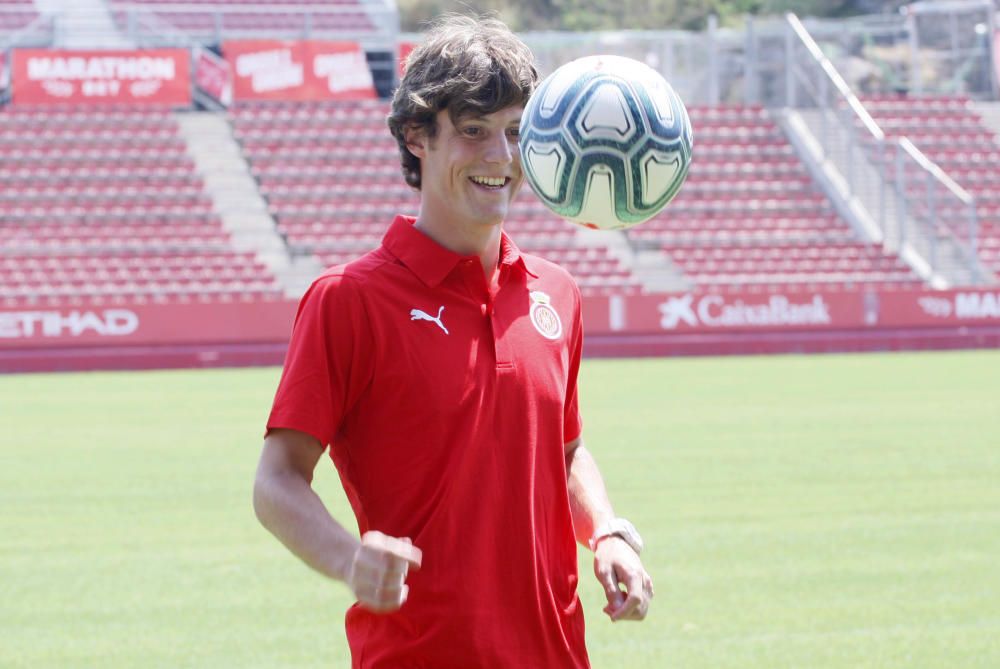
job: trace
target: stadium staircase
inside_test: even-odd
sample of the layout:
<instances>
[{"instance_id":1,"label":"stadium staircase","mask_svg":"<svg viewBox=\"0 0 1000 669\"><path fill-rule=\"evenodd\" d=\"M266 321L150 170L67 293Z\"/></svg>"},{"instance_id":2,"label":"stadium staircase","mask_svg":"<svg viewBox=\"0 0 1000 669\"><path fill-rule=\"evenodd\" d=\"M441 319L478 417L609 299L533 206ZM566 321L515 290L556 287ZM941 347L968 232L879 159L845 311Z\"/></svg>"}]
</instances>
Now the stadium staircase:
<instances>
[{"instance_id":1,"label":"stadium staircase","mask_svg":"<svg viewBox=\"0 0 1000 669\"><path fill-rule=\"evenodd\" d=\"M890 97L866 99L864 104L889 137L906 136L947 174L975 198L978 223L978 258L986 270L986 283L995 283L1000 270L1000 136L997 129L981 118L968 99L961 97L925 96L920 98ZM925 191L908 188L908 193L917 203L925 199ZM941 216L961 219L962 211L945 210ZM993 115L991 123L998 124Z\"/></svg>"},{"instance_id":2,"label":"stadium staircase","mask_svg":"<svg viewBox=\"0 0 1000 669\"><path fill-rule=\"evenodd\" d=\"M950 264L961 276L937 274L912 242L894 246L888 243L877 218L884 215L884 220L895 221L898 215L896 198L885 196L892 186L881 175L870 154L842 129L824 120L822 111L785 109L780 113L779 122L795 148L803 164L830 199L839 214L851 227L857 236L873 245L880 245L894 253L928 284L941 288L950 283L968 281L970 276L963 262L957 261ZM824 133L832 133L836 139L828 143L826 152L818 139Z\"/></svg>"},{"instance_id":3,"label":"stadium staircase","mask_svg":"<svg viewBox=\"0 0 1000 669\"><path fill-rule=\"evenodd\" d=\"M237 251L253 253L256 259L267 266L290 297L299 297L321 268L314 259L307 257L292 257L280 235L240 148L234 139L231 127L224 116L211 112L191 113L182 112L175 115L196 169L204 180L206 192L209 196L225 230L229 233L233 246Z\"/></svg>"},{"instance_id":4,"label":"stadium staircase","mask_svg":"<svg viewBox=\"0 0 1000 669\"><path fill-rule=\"evenodd\" d=\"M125 49L134 48L135 44L129 40L119 31L107 4L104 0L34 0L36 9L42 13L59 15L57 42L61 48L79 48Z\"/></svg>"}]
</instances>

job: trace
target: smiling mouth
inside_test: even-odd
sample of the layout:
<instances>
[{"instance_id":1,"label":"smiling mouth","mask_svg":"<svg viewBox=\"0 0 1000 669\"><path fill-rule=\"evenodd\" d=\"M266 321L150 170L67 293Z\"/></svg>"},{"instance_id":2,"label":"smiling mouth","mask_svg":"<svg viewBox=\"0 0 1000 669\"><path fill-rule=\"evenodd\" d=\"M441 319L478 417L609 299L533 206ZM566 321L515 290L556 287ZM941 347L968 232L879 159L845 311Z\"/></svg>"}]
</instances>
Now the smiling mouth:
<instances>
[{"instance_id":1,"label":"smiling mouth","mask_svg":"<svg viewBox=\"0 0 1000 669\"><path fill-rule=\"evenodd\" d=\"M509 177L469 177L469 180L477 186L490 190L499 190L508 185L511 180Z\"/></svg>"}]
</instances>

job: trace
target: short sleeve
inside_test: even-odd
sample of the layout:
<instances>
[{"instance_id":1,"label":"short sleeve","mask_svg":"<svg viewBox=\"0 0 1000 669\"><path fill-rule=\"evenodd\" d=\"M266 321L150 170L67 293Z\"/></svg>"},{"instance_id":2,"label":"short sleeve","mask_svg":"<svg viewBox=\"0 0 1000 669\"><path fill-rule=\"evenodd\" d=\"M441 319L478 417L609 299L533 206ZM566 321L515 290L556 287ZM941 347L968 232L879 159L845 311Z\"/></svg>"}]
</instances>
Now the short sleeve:
<instances>
[{"instance_id":1,"label":"short sleeve","mask_svg":"<svg viewBox=\"0 0 1000 669\"><path fill-rule=\"evenodd\" d=\"M564 433L563 442L568 443L579 437L582 432L582 418L579 411L578 388L578 375L581 362L583 342L582 315L582 301L578 290L574 285L575 304L573 322L570 331L571 336L569 342L569 361L566 397L564 405Z\"/></svg>"},{"instance_id":2,"label":"short sleeve","mask_svg":"<svg viewBox=\"0 0 1000 669\"><path fill-rule=\"evenodd\" d=\"M341 274L327 274L316 280L300 301L282 374L267 424L267 429L284 428L297 430L313 436L325 446L332 442L344 416L354 405L369 383L373 366L372 340L368 318L358 282Z\"/></svg>"}]
</instances>

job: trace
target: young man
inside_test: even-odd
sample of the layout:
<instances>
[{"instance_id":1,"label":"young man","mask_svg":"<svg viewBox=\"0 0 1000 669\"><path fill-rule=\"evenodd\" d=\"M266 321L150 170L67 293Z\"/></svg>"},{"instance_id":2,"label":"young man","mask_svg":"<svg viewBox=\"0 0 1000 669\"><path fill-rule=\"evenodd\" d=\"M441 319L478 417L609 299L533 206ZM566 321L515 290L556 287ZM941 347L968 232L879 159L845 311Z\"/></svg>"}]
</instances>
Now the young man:
<instances>
[{"instance_id":1,"label":"young man","mask_svg":"<svg viewBox=\"0 0 1000 669\"><path fill-rule=\"evenodd\" d=\"M644 619L654 591L640 560L641 540L628 522L615 518L598 469L582 442L576 387L582 342L579 290L563 269L520 251L500 229L522 181L517 141L521 111L539 80L530 51L499 21L452 17L438 24L411 56L387 121L400 146L405 181L422 192L418 217L396 216L379 249L317 278L301 302L256 477L253 503L260 521L306 564L348 585L358 601L347 613L346 625L354 668L588 668L574 538L594 548L594 569L608 596L605 611L613 620ZM328 445L356 517L361 541L331 517L310 485L314 468Z\"/></svg>"}]
</instances>

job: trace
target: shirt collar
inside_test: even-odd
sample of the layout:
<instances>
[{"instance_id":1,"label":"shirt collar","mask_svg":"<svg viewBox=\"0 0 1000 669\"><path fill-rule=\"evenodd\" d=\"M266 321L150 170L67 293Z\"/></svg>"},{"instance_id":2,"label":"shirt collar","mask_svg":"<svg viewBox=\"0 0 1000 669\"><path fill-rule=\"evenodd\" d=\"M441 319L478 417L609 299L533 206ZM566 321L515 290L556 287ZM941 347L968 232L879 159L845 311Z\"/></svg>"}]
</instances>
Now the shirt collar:
<instances>
[{"instance_id":1,"label":"shirt collar","mask_svg":"<svg viewBox=\"0 0 1000 669\"><path fill-rule=\"evenodd\" d=\"M434 287L441 283L460 262L469 258L479 259L475 256L463 256L442 246L414 227L415 217L401 215L397 215L383 239L382 245L403 263L427 286ZM519 249L505 232L501 232L500 264L518 268L534 277L537 276L529 270Z\"/></svg>"}]
</instances>

